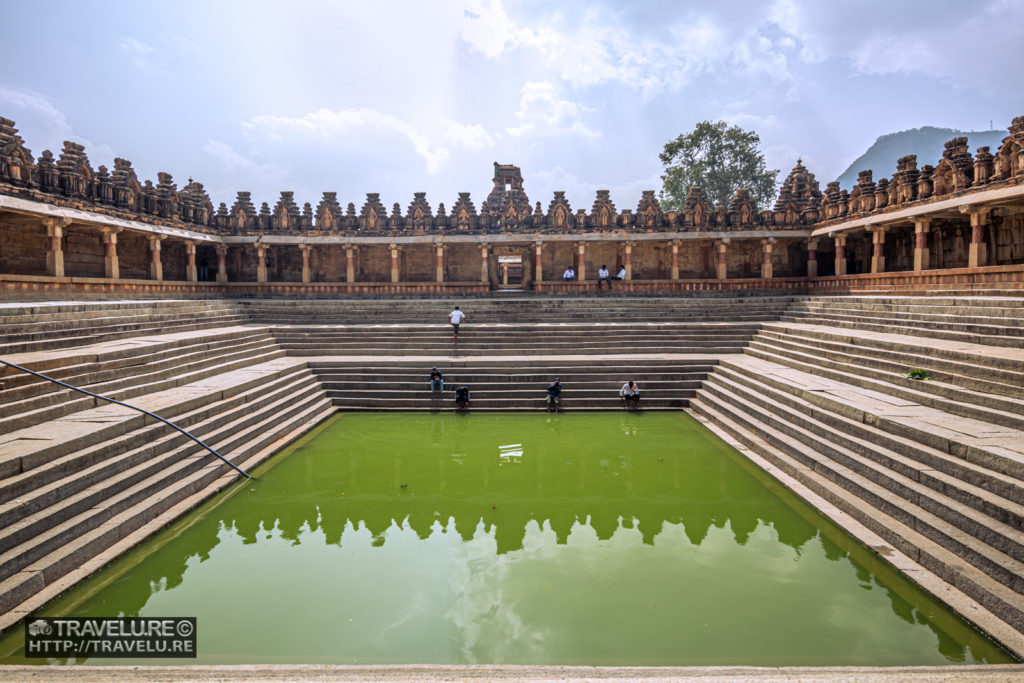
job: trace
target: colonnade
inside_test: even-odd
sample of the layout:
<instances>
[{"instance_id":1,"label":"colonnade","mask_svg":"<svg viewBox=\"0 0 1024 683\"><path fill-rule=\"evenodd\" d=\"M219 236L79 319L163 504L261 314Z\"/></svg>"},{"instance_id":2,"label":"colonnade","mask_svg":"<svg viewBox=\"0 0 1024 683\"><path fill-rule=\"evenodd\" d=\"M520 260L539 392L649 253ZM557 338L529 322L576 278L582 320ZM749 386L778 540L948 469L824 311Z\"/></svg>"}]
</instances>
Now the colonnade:
<instances>
[{"instance_id":1,"label":"colonnade","mask_svg":"<svg viewBox=\"0 0 1024 683\"><path fill-rule=\"evenodd\" d=\"M774 278L779 264L784 264L783 277L847 275L850 254L857 254L855 272L885 273L900 270L922 271L951 265L950 250L956 251L955 266L976 268L997 263L1020 263L1018 256L994 258L993 222L997 206L968 204L899 218L882 216L814 229L749 232L629 234L535 235L425 235L397 237L348 235L303 237L297 235L217 236L178 230L148 231L52 216L39 217L45 229L45 276L65 278L65 236L72 225L76 234L90 233L100 239L91 256L93 278L99 273L99 243L102 247L102 277L115 280L122 278L119 249L122 236L132 233L133 273L148 265L149 280L164 280L166 245L175 242L174 259L184 254L184 265L174 262L173 273L191 283L210 278L207 264L212 250L216 255L215 282L229 282L228 250L255 249L255 282L273 282L268 267L268 250L295 248L301 256L301 283L324 278L313 268L318 250L344 249L344 280L337 259L333 256L336 272L328 281L356 284L372 268L372 282L403 283L403 250L416 249L418 272L407 282L465 282L474 280L467 247L474 246L479 252L479 283L490 283L492 255L522 254L524 266L532 267L532 282L543 283L546 277L560 280L561 268L550 268L554 260L570 259L579 283L593 282L596 274L591 248L608 257L610 244L627 281L635 280L635 247L641 243L644 279L651 280L653 254L658 258L656 279L681 279L681 246L685 246L687 278L726 280L740 266L744 277ZM252 281L251 250L248 256L234 255L232 280ZM446 280L451 247L458 245L458 278ZM1014 232L1024 229L1020 205L1011 210ZM888 255L898 254L898 263L887 263L886 237L897 240ZM835 259L831 274L819 261L820 253ZM359 254L363 248L374 250L372 267ZM297 263L292 259L287 281L297 281ZM946 258L935 259L934 247L946 249ZM197 264L197 248L205 244L202 264ZM142 244L148 245L148 260L137 253ZM777 246L785 247L782 258L772 260ZM703 265L695 268L694 258L702 253ZM942 237L934 235L938 226L945 231ZM739 256L731 253L735 245L740 245ZM759 243L760 259L752 247ZM0 214L0 230L7 229ZM280 261L276 278L281 280Z\"/></svg>"}]
</instances>

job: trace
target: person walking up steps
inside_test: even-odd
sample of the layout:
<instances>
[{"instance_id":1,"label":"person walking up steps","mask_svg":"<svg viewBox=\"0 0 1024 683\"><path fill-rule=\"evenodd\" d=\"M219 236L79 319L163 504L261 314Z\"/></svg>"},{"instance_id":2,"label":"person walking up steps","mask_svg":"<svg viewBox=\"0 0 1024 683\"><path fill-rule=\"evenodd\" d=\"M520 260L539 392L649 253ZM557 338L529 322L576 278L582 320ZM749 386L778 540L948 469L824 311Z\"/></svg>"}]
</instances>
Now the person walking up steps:
<instances>
[{"instance_id":1,"label":"person walking up steps","mask_svg":"<svg viewBox=\"0 0 1024 683\"><path fill-rule=\"evenodd\" d=\"M457 344L460 324L467 318L464 313L460 311L459 306L455 306L453 311L449 315L449 319L453 329L453 344Z\"/></svg>"}]
</instances>

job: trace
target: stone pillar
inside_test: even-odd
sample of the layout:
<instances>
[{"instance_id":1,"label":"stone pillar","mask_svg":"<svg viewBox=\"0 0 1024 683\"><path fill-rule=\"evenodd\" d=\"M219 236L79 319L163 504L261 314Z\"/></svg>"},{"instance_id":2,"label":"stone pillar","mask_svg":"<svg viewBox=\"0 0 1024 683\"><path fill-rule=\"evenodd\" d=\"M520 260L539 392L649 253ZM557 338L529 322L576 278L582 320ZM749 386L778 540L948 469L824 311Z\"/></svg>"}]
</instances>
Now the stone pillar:
<instances>
[{"instance_id":1,"label":"stone pillar","mask_svg":"<svg viewBox=\"0 0 1024 683\"><path fill-rule=\"evenodd\" d=\"M914 218L915 236L914 259L914 271L926 270L930 268L930 254L928 244L928 234L930 230L930 218Z\"/></svg>"},{"instance_id":2,"label":"stone pillar","mask_svg":"<svg viewBox=\"0 0 1024 683\"><path fill-rule=\"evenodd\" d=\"M836 235L833 237L835 244L835 275L847 275L845 248L847 239L847 235Z\"/></svg>"},{"instance_id":3,"label":"stone pillar","mask_svg":"<svg viewBox=\"0 0 1024 683\"><path fill-rule=\"evenodd\" d=\"M217 265L217 272L216 281L223 284L228 281L226 269L226 264L227 246L222 244L216 245Z\"/></svg>"},{"instance_id":4,"label":"stone pillar","mask_svg":"<svg viewBox=\"0 0 1024 683\"><path fill-rule=\"evenodd\" d=\"M761 269L761 279L772 279L773 275L772 256L773 247L774 243L774 239L770 238L762 239L763 253Z\"/></svg>"},{"instance_id":5,"label":"stone pillar","mask_svg":"<svg viewBox=\"0 0 1024 683\"><path fill-rule=\"evenodd\" d=\"M396 283L400 282L399 255L399 247L394 244L389 245L391 258L390 279L391 283Z\"/></svg>"},{"instance_id":6,"label":"stone pillar","mask_svg":"<svg viewBox=\"0 0 1024 683\"><path fill-rule=\"evenodd\" d=\"M191 240L185 240L186 258L186 281L191 282L197 282L197 270L195 258L196 252L196 242Z\"/></svg>"},{"instance_id":7,"label":"stone pillar","mask_svg":"<svg viewBox=\"0 0 1024 683\"><path fill-rule=\"evenodd\" d=\"M444 283L444 245L439 242L436 245L436 283Z\"/></svg>"},{"instance_id":8,"label":"stone pillar","mask_svg":"<svg viewBox=\"0 0 1024 683\"><path fill-rule=\"evenodd\" d=\"M355 249L357 248L350 244L345 244L346 256L346 282L351 284L355 282Z\"/></svg>"},{"instance_id":9,"label":"stone pillar","mask_svg":"<svg viewBox=\"0 0 1024 683\"><path fill-rule=\"evenodd\" d=\"M625 250L624 256L625 280L631 281L632 277L631 264L631 252L633 244L632 242L626 242L624 246Z\"/></svg>"},{"instance_id":10,"label":"stone pillar","mask_svg":"<svg viewBox=\"0 0 1024 683\"><path fill-rule=\"evenodd\" d=\"M161 256L161 243L164 238L163 236L150 236L148 239L150 254L150 277L152 280L163 281L163 274Z\"/></svg>"},{"instance_id":11,"label":"stone pillar","mask_svg":"<svg viewBox=\"0 0 1024 683\"><path fill-rule=\"evenodd\" d=\"M489 245L486 243L480 244L481 256L481 283L489 283L489 253L488 255Z\"/></svg>"},{"instance_id":12,"label":"stone pillar","mask_svg":"<svg viewBox=\"0 0 1024 683\"><path fill-rule=\"evenodd\" d=\"M256 245L258 261L257 268L257 282L263 283L267 281L266 246L261 244Z\"/></svg>"},{"instance_id":13,"label":"stone pillar","mask_svg":"<svg viewBox=\"0 0 1024 683\"><path fill-rule=\"evenodd\" d=\"M577 243L577 281L582 282L586 280L585 251L586 243L581 241Z\"/></svg>"},{"instance_id":14,"label":"stone pillar","mask_svg":"<svg viewBox=\"0 0 1024 683\"><path fill-rule=\"evenodd\" d=\"M886 272L886 228L882 227L873 227L871 230L871 272Z\"/></svg>"},{"instance_id":15,"label":"stone pillar","mask_svg":"<svg viewBox=\"0 0 1024 683\"><path fill-rule=\"evenodd\" d=\"M48 246L46 257L46 263L47 275L55 277L64 277L64 253L62 247L63 228L71 222L67 219L45 218L43 222L47 230Z\"/></svg>"},{"instance_id":16,"label":"stone pillar","mask_svg":"<svg viewBox=\"0 0 1024 683\"><path fill-rule=\"evenodd\" d=\"M679 240L672 240L672 253L671 276L671 280L679 280L679 259L678 261L679 244Z\"/></svg>"},{"instance_id":17,"label":"stone pillar","mask_svg":"<svg viewBox=\"0 0 1024 683\"><path fill-rule=\"evenodd\" d=\"M816 277L818 273L817 250L818 242L817 238L812 238L808 240L807 247L807 277L811 278Z\"/></svg>"},{"instance_id":18,"label":"stone pillar","mask_svg":"<svg viewBox=\"0 0 1024 683\"><path fill-rule=\"evenodd\" d=\"M538 283L542 282L542 248L543 244L540 240L534 243L535 251L535 265L534 282Z\"/></svg>"},{"instance_id":19,"label":"stone pillar","mask_svg":"<svg viewBox=\"0 0 1024 683\"><path fill-rule=\"evenodd\" d=\"M116 245L117 245L117 233L120 231L116 229L103 229L102 234L105 247L104 262L104 275L106 278L119 279L119 264Z\"/></svg>"},{"instance_id":20,"label":"stone pillar","mask_svg":"<svg viewBox=\"0 0 1024 683\"><path fill-rule=\"evenodd\" d=\"M988 223L990 209L978 209L974 207L961 207L962 212L965 208L969 210L971 229L971 241L969 246L968 267L974 268L988 265L987 243L985 239L985 233Z\"/></svg>"},{"instance_id":21,"label":"stone pillar","mask_svg":"<svg viewBox=\"0 0 1024 683\"><path fill-rule=\"evenodd\" d=\"M724 239L717 242L717 279L727 279L727 260L726 260L728 241Z\"/></svg>"},{"instance_id":22,"label":"stone pillar","mask_svg":"<svg viewBox=\"0 0 1024 683\"><path fill-rule=\"evenodd\" d=\"M310 260L310 256L312 248L312 245L306 244L300 244L299 246L302 257L302 282L307 283L311 282Z\"/></svg>"}]
</instances>

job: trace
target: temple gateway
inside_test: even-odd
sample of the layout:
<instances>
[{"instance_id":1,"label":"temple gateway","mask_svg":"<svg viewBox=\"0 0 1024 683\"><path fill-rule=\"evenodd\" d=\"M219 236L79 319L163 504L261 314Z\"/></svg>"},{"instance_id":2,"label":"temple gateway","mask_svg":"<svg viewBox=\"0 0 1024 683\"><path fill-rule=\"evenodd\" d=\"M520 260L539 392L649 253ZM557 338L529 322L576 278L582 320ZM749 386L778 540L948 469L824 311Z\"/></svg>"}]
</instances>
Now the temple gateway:
<instances>
[{"instance_id":1,"label":"temple gateway","mask_svg":"<svg viewBox=\"0 0 1024 683\"><path fill-rule=\"evenodd\" d=\"M382 293L483 293L503 287L562 294L594 290L599 265L626 269L620 291L809 290L940 283L952 277L979 282L1017 282L1024 262L1024 117L1016 117L997 152L982 146L971 155L966 137L949 140L940 159L919 166L915 154L896 159L890 177L865 169L851 192L832 182L822 191L813 174L799 162L784 180L773 209L759 211L747 191L740 189L727 206L712 206L699 187L690 190L681 211L663 211L654 190L644 191L634 209L617 206L607 190L598 190L590 209L572 206L560 190L546 203L530 203L519 167L495 163L492 189L478 207L465 191L450 205L433 205L418 191L405 208L395 202L389 211L377 193L343 207L336 192L325 192L315 207L307 201L300 207L291 190L257 208L249 192L239 191L234 204L214 206L202 184L191 179L180 189L167 172L142 183L127 159L114 159L114 169L93 168L82 145L66 141L57 159L49 149L34 158L10 120L0 117L0 290L17 296L45 296L56 292L125 291L151 295L222 291L226 295L336 296ZM571 264L578 279L565 283L560 275Z\"/></svg>"}]
</instances>

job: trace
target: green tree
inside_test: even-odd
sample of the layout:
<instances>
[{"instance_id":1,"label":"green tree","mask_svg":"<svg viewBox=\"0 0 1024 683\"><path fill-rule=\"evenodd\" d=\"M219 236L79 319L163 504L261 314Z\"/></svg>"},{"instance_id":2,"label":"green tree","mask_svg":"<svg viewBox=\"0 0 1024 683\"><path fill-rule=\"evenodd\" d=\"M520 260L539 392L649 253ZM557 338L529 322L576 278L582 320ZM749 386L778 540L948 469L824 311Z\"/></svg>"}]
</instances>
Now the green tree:
<instances>
[{"instance_id":1,"label":"green tree","mask_svg":"<svg viewBox=\"0 0 1024 683\"><path fill-rule=\"evenodd\" d=\"M776 194L776 180L779 170L768 170L763 155L759 150L760 138L756 132L729 125L724 121L710 122L704 121L697 124L693 131L668 142L659 156L665 168L661 199L664 210L681 210L689 189L694 186L701 186L708 200L719 206L727 206L738 188L747 188L759 209L768 208Z\"/></svg>"}]
</instances>

